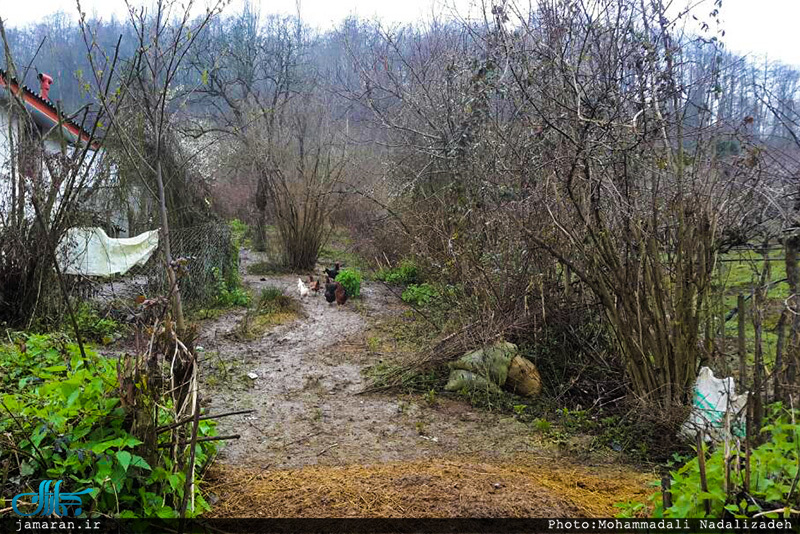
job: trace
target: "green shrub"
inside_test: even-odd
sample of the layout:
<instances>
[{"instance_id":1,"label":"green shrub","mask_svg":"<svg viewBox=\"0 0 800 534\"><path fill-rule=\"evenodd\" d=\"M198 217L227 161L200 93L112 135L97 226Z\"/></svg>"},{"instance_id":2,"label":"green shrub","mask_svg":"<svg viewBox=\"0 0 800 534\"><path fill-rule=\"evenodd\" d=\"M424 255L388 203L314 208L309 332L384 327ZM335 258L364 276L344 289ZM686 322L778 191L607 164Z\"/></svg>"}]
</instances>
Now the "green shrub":
<instances>
[{"instance_id":1,"label":"green shrub","mask_svg":"<svg viewBox=\"0 0 800 534\"><path fill-rule=\"evenodd\" d=\"M721 517L726 511L736 517L751 517L757 513L789 507L796 509L800 506L800 497L797 491L792 492L793 483L798 474L800 439L800 426L793 424L791 415L778 403L769 407L768 424L761 430L770 436L769 441L752 450L750 460L750 484L749 498L745 499L737 496L744 484L744 470L731 469L731 484L734 489L727 496L724 490L725 466L724 447L718 446L706 459L707 494L701 491L699 464L696 457L686 463L679 469L670 473L673 504L668 510L663 509L661 493L657 492L651 497L655 505L654 516L676 518L707 517L702 497L707 498L710 502L711 513L708 517ZM731 463L744 465L745 453L734 451ZM778 513L766 514L766 518L779 517ZM786 501L791 493L791 502Z\"/></svg>"},{"instance_id":2,"label":"green shrub","mask_svg":"<svg viewBox=\"0 0 800 534\"><path fill-rule=\"evenodd\" d=\"M80 330L82 335L88 340L104 344L109 344L124 330L124 326L115 320L109 317L101 317L97 309L88 303L84 302L79 305L75 311L76 321ZM72 324L66 316L60 329L70 334L74 334Z\"/></svg>"},{"instance_id":3,"label":"green shrub","mask_svg":"<svg viewBox=\"0 0 800 534\"><path fill-rule=\"evenodd\" d=\"M358 270L352 269L343 269L337 275L336 280L342 284L347 292L347 296L351 298L358 297L360 294L360 290L362 279L362 275Z\"/></svg>"},{"instance_id":4,"label":"green shrub","mask_svg":"<svg viewBox=\"0 0 800 534\"><path fill-rule=\"evenodd\" d=\"M438 293L436 291L432 286L426 283L409 285L402 293L401 298L404 302L415 305L425 305L430 303L432 299L436 297Z\"/></svg>"},{"instance_id":5,"label":"green shrub","mask_svg":"<svg viewBox=\"0 0 800 534\"><path fill-rule=\"evenodd\" d=\"M11 494L34 490L42 479L63 479L69 492L93 487L92 495L84 497L82 516L97 514L125 517L177 517L184 490L184 473L174 470L169 448L161 448L149 454L142 449L142 443L132 434L130 413L121 405L116 359L102 358L87 346L85 360L76 345L63 335L17 335L15 344L0 345L0 400L0 462L5 489ZM196 453L197 465L203 465L216 451L216 442L199 442ZM166 403L158 408L159 424L171 422L171 407ZM195 495L195 516L210 508L197 488ZM214 435L214 422L201 421L199 429L202 436ZM164 444L172 439L170 432L159 434L159 443ZM144 457L157 460L152 465Z\"/></svg>"},{"instance_id":6,"label":"green shrub","mask_svg":"<svg viewBox=\"0 0 800 534\"><path fill-rule=\"evenodd\" d=\"M237 249L245 244L245 239L249 232L249 226L245 223L237 219L234 219L229 222L232 234L232 240L234 245Z\"/></svg>"},{"instance_id":7,"label":"green shrub","mask_svg":"<svg viewBox=\"0 0 800 534\"><path fill-rule=\"evenodd\" d=\"M416 264L411 260L403 260L398 267L387 269L381 269L376 274L376 279L384 281L390 284L396 284L400 285L415 284L419 282L419 273Z\"/></svg>"},{"instance_id":8,"label":"green shrub","mask_svg":"<svg viewBox=\"0 0 800 534\"><path fill-rule=\"evenodd\" d=\"M240 285L238 276L233 283L225 280L218 268L214 267L213 271L216 287L215 303L218 307L247 306L250 301L250 296L244 288Z\"/></svg>"}]
</instances>

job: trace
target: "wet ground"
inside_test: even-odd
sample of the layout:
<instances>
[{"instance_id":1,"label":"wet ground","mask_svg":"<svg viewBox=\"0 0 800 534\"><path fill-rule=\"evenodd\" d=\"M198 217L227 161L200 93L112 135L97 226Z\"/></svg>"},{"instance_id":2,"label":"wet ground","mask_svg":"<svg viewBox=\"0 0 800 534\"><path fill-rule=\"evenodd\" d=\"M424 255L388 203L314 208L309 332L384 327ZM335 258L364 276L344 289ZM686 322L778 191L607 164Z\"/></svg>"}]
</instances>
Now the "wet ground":
<instances>
[{"instance_id":1,"label":"wet ground","mask_svg":"<svg viewBox=\"0 0 800 534\"><path fill-rule=\"evenodd\" d=\"M224 444L206 487L216 515L249 516L254 509L266 516L350 517L359 516L532 516L613 515L613 503L644 495L649 476L623 467L578 464L574 458L549 448L530 427L509 416L478 410L459 398L443 397L430 401L419 395L361 393L366 383L361 371L385 355L368 350L365 330L376 321L401 316L406 306L381 283L363 283L361 298L349 300L341 309L326 302L322 294L299 298L296 275L262 276L243 275L244 283L255 291L272 285L301 302L301 318L275 327L257 339L243 342L234 333L245 312L237 310L205 324L199 342L205 352L203 392L210 414L252 409L253 413L221 418L218 427L220 435L237 434L241 437ZM242 269L259 258L246 250L242 255Z\"/></svg>"}]
</instances>

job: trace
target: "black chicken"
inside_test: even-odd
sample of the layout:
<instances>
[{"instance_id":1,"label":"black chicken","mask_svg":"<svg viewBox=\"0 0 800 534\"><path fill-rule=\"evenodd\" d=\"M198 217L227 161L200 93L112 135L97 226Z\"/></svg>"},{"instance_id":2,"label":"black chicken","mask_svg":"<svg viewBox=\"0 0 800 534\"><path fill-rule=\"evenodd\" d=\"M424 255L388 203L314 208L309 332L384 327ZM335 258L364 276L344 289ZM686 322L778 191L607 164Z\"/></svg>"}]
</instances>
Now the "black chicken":
<instances>
[{"instance_id":1,"label":"black chicken","mask_svg":"<svg viewBox=\"0 0 800 534\"><path fill-rule=\"evenodd\" d=\"M335 266L334 269L330 269L326 268L324 270L327 276L331 278L331 280L335 280L339 273L340 269L340 262L335 262Z\"/></svg>"},{"instance_id":2,"label":"black chicken","mask_svg":"<svg viewBox=\"0 0 800 534\"><path fill-rule=\"evenodd\" d=\"M337 284L331 281L330 278L326 278L325 291L324 295L327 302L331 305L336 299L335 293L337 286Z\"/></svg>"}]
</instances>

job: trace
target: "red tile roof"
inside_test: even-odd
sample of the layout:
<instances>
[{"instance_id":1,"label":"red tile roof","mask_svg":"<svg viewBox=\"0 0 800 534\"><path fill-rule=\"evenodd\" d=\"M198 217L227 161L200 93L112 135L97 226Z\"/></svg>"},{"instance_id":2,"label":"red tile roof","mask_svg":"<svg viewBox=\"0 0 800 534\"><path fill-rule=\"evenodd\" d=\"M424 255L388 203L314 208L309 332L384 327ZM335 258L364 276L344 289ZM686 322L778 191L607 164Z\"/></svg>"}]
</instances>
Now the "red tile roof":
<instances>
[{"instance_id":1,"label":"red tile roof","mask_svg":"<svg viewBox=\"0 0 800 534\"><path fill-rule=\"evenodd\" d=\"M49 129L57 124L59 115L58 110L54 104L48 99L43 98L40 94L23 84L21 86L22 98L36 122L45 128ZM75 143L79 138L83 141L88 141L92 138L90 132L83 128L72 119L61 113L61 121L66 134L69 141ZM8 76L7 72L0 68L0 88L8 88L9 80L12 92L17 93L20 91L20 85L16 78Z\"/></svg>"}]
</instances>

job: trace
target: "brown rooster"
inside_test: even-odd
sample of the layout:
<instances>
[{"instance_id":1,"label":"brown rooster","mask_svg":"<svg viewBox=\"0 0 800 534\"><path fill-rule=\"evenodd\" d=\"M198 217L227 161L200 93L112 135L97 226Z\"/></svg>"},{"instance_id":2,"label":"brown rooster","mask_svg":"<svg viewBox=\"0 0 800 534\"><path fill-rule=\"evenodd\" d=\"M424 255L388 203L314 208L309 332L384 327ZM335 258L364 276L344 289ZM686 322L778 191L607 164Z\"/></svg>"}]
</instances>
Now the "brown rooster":
<instances>
[{"instance_id":1,"label":"brown rooster","mask_svg":"<svg viewBox=\"0 0 800 534\"><path fill-rule=\"evenodd\" d=\"M313 275L309 275L309 280L308 285L312 292L313 291L315 295L318 295L321 288L320 279L314 280Z\"/></svg>"},{"instance_id":2,"label":"brown rooster","mask_svg":"<svg viewBox=\"0 0 800 534\"><path fill-rule=\"evenodd\" d=\"M339 282L335 282L335 289L334 293L337 304L337 309L346 303L348 297L345 289L343 285Z\"/></svg>"}]
</instances>

